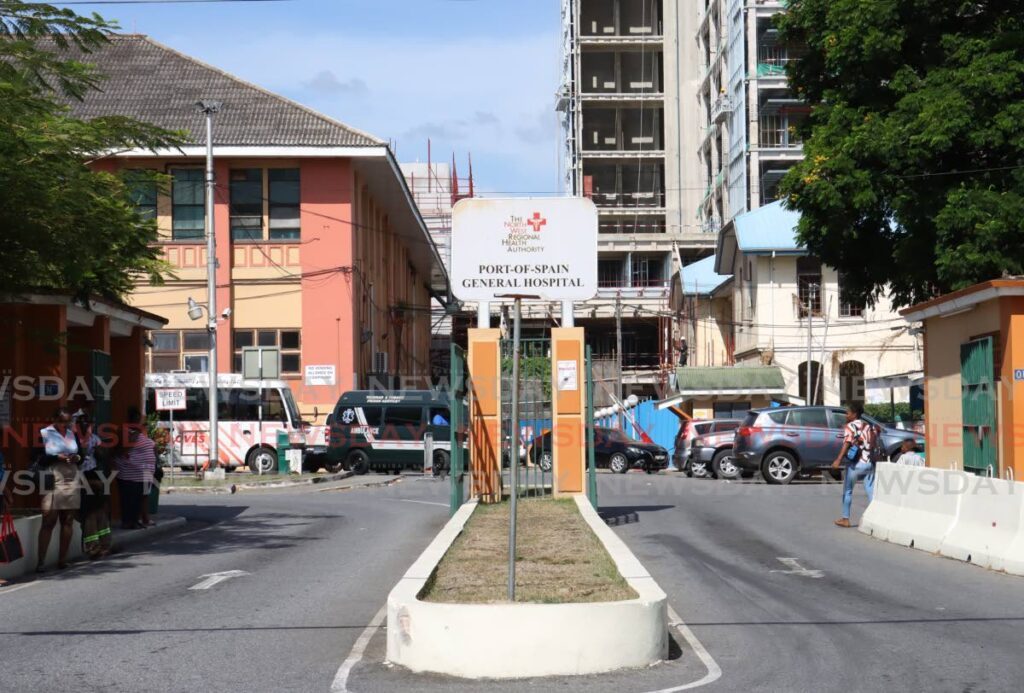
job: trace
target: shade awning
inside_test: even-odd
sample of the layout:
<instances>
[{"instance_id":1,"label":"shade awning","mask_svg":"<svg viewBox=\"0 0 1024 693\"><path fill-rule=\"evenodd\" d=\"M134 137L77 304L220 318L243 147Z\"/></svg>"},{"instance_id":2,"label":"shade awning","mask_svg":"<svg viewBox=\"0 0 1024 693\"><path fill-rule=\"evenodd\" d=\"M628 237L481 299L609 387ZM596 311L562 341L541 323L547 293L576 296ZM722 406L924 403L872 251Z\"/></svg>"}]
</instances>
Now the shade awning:
<instances>
[{"instance_id":1,"label":"shade awning","mask_svg":"<svg viewBox=\"0 0 1024 693\"><path fill-rule=\"evenodd\" d=\"M785 383L781 368L774 366L754 366L750 367L687 367L676 369L676 386L677 394L658 403L657 409L665 409L696 398L705 398L712 397L725 399L742 396L777 396L786 394Z\"/></svg>"}]
</instances>

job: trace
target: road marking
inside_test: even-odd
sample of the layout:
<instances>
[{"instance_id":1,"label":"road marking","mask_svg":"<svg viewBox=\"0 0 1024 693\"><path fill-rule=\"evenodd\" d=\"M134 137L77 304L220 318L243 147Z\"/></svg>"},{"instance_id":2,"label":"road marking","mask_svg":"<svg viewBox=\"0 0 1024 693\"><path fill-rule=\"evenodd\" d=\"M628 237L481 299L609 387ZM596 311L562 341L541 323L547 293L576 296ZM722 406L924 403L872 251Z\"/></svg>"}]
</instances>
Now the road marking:
<instances>
[{"instance_id":1,"label":"road marking","mask_svg":"<svg viewBox=\"0 0 1024 693\"><path fill-rule=\"evenodd\" d=\"M387 604L385 603L357 639L349 654L337 671L330 689L331 693L349 693L348 680L352 670L363 658L366 648L374 635L384 622L387 615Z\"/></svg>"},{"instance_id":2,"label":"road marking","mask_svg":"<svg viewBox=\"0 0 1024 693\"><path fill-rule=\"evenodd\" d=\"M815 569L808 569L801 566L798 558L788 557L778 557L777 560L790 569L788 570L775 569L770 571L772 573L789 574L812 578L821 578L825 576L824 571Z\"/></svg>"},{"instance_id":3,"label":"road marking","mask_svg":"<svg viewBox=\"0 0 1024 693\"><path fill-rule=\"evenodd\" d=\"M41 581L37 579L33 581L22 584L18 584L7 587L0 587L0 596L12 593L36 585L41 584Z\"/></svg>"},{"instance_id":4,"label":"road marking","mask_svg":"<svg viewBox=\"0 0 1024 693\"><path fill-rule=\"evenodd\" d=\"M249 575L249 573L239 570L232 570L198 576L203 579L200 582L189 588L189 590L208 590L220 583L241 576Z\"/></svg>"},{"instance_id":5,"label":"road marking","mask_svg":"<svg viewBox=\"0 0 1024 693\"><path fill-rule=\"evenodd\" d=\"M393 502L400 502L421 504L438 506L445 507L449 507L449 503L445 503L426 501L406 499L384 499Z\"/></svg>"},{"instance_id":6,"label":"road marking","mask_svg":"<svg viewBox=\"0 0 1024 693\"><path fill-rule=\"evenodd\" d=\"M675 693L679 691L690 690L708 685L718 680L722 675L722 670L714 659L692 631L669 604L667 611L670 621L670 626L674 627L690 646L706 668L707 672L705 676L697 681L682 685L650 692L651 693Z\"/></svg>"}]
</instances>

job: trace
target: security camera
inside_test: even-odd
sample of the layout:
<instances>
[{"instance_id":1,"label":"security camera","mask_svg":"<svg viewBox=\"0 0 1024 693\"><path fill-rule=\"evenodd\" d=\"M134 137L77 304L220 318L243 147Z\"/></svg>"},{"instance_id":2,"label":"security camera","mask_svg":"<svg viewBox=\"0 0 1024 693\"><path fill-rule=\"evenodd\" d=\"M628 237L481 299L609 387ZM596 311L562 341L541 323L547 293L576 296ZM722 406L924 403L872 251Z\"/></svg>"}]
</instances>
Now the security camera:
<instances>
[{"instance_id":1,"label":"security camera","mask_svg":"<svg viewBox=\"0 0 1024 693\"><path fill-rule=\"evenodd\" d=\"M226 308L222 311L221 315L223 319L229 319L232 314L232 309L230 308Z\"/></svg>"}]
</instances>

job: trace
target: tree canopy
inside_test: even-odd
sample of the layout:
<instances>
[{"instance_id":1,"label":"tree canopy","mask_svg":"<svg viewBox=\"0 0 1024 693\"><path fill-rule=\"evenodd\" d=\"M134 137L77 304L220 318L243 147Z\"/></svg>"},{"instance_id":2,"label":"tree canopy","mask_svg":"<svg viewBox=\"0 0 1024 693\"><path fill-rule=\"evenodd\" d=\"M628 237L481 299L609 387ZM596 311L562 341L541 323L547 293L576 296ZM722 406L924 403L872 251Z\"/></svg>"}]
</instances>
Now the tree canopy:
<instances>
[{"instance_id":1,"label":"tree canopy","mask_svg":"<svg viewBox=\"0 0 1024 693\"><path fill-rule=\"evenodd\" d=\"M798 235L809 250L843 274L846 296L871 302L887 290L899 306L1007 274L1024 274L1024 53L1024 3L1018 0L789 0L788 12L778 18L782 39L802 57L789 65L790 84L813 109L803 127L805 159L790 171L780 185L787 206L801 213Z\"/></svg>"},{"instance_id":2,"label":"tree canopy","mask_svg":"<svg viewBox=\"0 0 1024 693\"><path fill-rule=\"evenodd\" d=\"M86 17L45 4L0 0L0 233L0 293L11 294L42 289L67 290L80 297L97 294L113 298L123 297L140 277L159 282L166 267L153 243L157 237L155 220L140 217L133 203L131 179L119 174L95 170L89 163L114 151L135 148L153 149L178 144L180 136L127 117L111 116L85 120L73 117L67 104L100 87L103 78L85 60L74 58L103 47L116 26L97 15Z\"/></svg>"}]
</instances>

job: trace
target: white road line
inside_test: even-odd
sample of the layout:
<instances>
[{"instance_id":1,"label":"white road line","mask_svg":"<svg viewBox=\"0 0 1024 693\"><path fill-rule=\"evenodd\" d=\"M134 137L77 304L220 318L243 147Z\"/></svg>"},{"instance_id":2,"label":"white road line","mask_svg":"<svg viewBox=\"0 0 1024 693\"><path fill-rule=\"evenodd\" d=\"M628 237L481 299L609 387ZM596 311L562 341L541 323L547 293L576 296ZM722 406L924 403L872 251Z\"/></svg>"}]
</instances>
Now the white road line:
<instances>
[{"instance_id":1,"label":"white road line","mask_svg":"<svg viewBox=\"0 0 1024 693\"><path fill-rule=\"evenodd\" d=\"M682 620L672 607L668 606L667 612L671 621L670 625L674 626L679 633L687 642L707 669L706 675L697 681L679 686L653 691L649 693L675 693L679 691L689 690L708 685L718 680L722 675L722 670L696 636Z\"/></svg>"},{"instance_id":2,"label":"white road line","mask_svg":"<svg viewBox=\"0 0 1024 693\"><path fill-rule=\"evenodd\" d=\"M421 504L438 506L445 507L449 507L449 503L445 503L406 499L384 499L393 502L400 502Z\"/></svg>"},{"instance_id":3,"label":"white road line","mask_svg":"<svg viewBox=\"0 0 1024 693\"><path fill-rule=\"evenodd\" d=\"M373 637L385 621L387 614L387 604L385 603L357 639L348 656L337 671L330 689L331 693L349 693L348 685L348 679L352 670L363 658L366 648Z\"/></svg>"},{"instance_id":4,"label":"white road line","mask_svg":"<svg viewBox=\"0 0 1024 693\"><path fill-rule=\"evenodd\" d=\"M798 558L790 557L778 557L776 559L791 570L783 570L775 569L768 571L772 573L789 574L813 578L820 578L824 577L824 571L813 569L807 569L800 565Z\"/></svg>"},{"instance_id":5,"label":"white road line","mask_svg":"<svg viewBox=\"0 0 1024 693\"><path fill-rule=\"evenodd\" d=\"M0 588L0 596L8 594L36 585L41 584L41 580L35 580L33 581L8 587L4 587Z\"/></svg>"}]
</instances>

